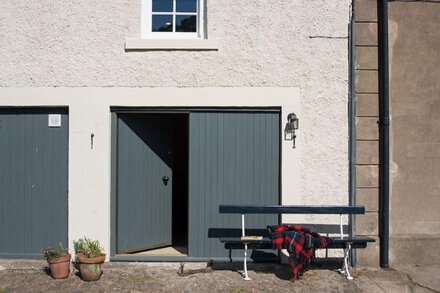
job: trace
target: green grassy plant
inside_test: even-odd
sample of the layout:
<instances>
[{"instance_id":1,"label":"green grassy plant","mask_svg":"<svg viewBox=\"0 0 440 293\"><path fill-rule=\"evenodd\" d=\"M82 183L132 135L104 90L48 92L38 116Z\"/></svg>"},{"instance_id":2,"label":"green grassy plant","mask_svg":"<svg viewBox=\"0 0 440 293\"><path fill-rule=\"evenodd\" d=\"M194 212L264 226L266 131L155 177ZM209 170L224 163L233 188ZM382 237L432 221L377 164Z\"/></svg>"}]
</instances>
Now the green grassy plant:
<instances>
[{"instance_id":1,"label":"green grassy plant","mask_svg":"<svg viewBox=\"0 0 440 293\"><path fill-rule=\"evenodd\" d=\"M81 253L86 257L89 258L93 258L105 255L102 247L99 242L100 241L94 240L89 239L85 237L78 240L79 241L74 241L74 249L76 254Z\"/></svg>"},{"instance_id":2,"label":"green grassy plant","mask_svg":"<svg viewBox=\"0 0 440 293\"><path fill-rule=\"evenodd\" d=\"M43 253L46 260L56 259L62 257L69 255L68 249L64 248L61 242L59 242L59 248L48 247L43 250Z\"/></svg>"}]
</instances>

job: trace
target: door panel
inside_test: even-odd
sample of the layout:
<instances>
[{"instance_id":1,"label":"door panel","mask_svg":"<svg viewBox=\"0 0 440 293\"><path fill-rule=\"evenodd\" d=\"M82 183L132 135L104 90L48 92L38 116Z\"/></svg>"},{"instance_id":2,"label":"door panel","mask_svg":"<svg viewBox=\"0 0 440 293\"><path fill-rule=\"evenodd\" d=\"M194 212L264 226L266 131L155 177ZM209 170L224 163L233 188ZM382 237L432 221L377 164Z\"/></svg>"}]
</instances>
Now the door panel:
<instances>
[{"instance_id":1,"label":"door panel","mask_svg":"<svg viewBox=\"0 0 440 293\"><path fill-rule=\"evenodd\" d=\"M228 252L219 241L217 237L208 238L210 229L235 228L236 232L240 233L241 223L240 215L219 214L218 209L220 204L279 204L279 161L280 125L278 112L196 112L190 114L189 183L189 255L193 257L228 257ZM278 215L248 215L246 219L246 228L264 228L268 225L274 225L278 223Z\"/></svg>"},{"instance_id":2,"label":"door panel","mask_svg":"<svg viewBox=\"0 0 440 293\"><path fill-rule=\"evenodd\" d=\"M171 124L166 117L157 115L127 114L120 114L118 121L118 167L117 230L117 253L127 253L159 247L171 244L172 220L172 155ZM168 182L162 179L168 176Z\"/></svg>"},{"instance_id":3,"label":"door panel","mask_svg":"<svg viewBox=\"0 0 440 293\"><path fill-rule=\"evenodd\" d=\"M42 257L42 249L48 246L58 246L59 241L67 248L68 204L68 109L59 109L23 108L21 109L0 109L0 257L4 256L38 258ZM61 127L48 127L48 114L59 114L61 119Z\"/></svg>"}]
</instances>

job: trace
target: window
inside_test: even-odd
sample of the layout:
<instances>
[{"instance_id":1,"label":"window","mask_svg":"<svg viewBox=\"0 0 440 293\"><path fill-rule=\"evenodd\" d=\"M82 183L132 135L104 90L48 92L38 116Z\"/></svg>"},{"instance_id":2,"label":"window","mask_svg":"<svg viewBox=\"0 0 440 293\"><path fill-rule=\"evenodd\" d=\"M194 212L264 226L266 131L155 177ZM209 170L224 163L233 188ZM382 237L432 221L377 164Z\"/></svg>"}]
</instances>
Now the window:
<instances>
[{"instance_id":1,"label":"window","mask_svg":"<svg viewBox=\"0 0 440 293\"><path fill-rule=\"evenodd\" d=\"M204 0L143 0L142 15L142 38L173 39L192 39L203 38L203 4Z\"/></svg>"},{"instance_id":2,"label":"window","mask_svg":"<svg viewBox=\"0 0 440 293\"><path fill-rule=\"evenodd\" d=\"M205 12L207 0L142 0L141 36L136 38L127 38L125 44L125 50L202 50L217 51L219 46L218 40L212 38L208 39L205 28L205 23L206 16Z\"/></svg>"}]
</instances>

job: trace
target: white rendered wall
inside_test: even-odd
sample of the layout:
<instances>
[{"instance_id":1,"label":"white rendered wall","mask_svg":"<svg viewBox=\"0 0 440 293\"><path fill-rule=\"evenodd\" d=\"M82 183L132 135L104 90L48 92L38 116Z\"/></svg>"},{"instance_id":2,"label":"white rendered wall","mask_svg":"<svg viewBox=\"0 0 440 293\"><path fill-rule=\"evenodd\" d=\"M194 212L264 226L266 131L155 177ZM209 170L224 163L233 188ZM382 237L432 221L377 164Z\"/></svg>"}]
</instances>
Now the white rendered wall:
<instances>
[{"instance_id":1,"label":"white rendered wall","mask_svg":"<svg viewBox=\"0 0 440 293\"><path fill-rule=\"evenodd\" d=\"M289 179L292 183L300 185L300 193L283 198L284 204L346 204L348 200L348 157L347 90L348 86L347 41L350 0L280 1L257 0L247 1L225 0L207 0L207 36L218 44L218 51L125 51L126 38L140 38L141 0L96 0L90 1L68 0L3 0L0 4L0 60L0 87L22 87L27 89L42 87L135 87L299 87L301 91L300 135L297 141L301 146L301 164L287 166L294 172L300 172L300 180ZM71 140L84 139L82 162L87 162L91 156L97 160L109 160L102 154L87 152L90 128L96 129L96 143L99 144L99 132L108 133L107 125L92 119L88 121L72 122ZM96 101L87 91L79 90L80 95L53 96L49 104L71 104L71 116L85 118L87 106ZM89 182L89 186L76 181L74 187L81 192L103 188L103 183ZM103 105L110 105L109 97L101 97L101 104L87 111L108 112ZM227 101L223 96L213 96L202 99L208 104L223 103ZM136 102L144 106L153 103L162 104L162 100L154 98ZM25 100L15 99L10 104L20 106ZM40 99L30 91L27 99ZM306 216L306 220L315 221L318 217ZM108 147L97 144L96 150ZM10 98L2 94L0 101ZM80 162L70 162L81 168ZM95 172L94 166L85 172ZM267 103L271 103L273 96L269 96ZM287 222L294 217L284 217Z\"/></svg>"},{"instance_id":2,"label":"white rendered wall","mask_svg":"<svg viewBox=\"0 0 440 293\"><path fill-rule=\"evenodd\" d=\"M92 1L68 0L53 1L49 0L2 0L0 4L0 34L2 38L0 45L0 87L114 87L118 86L129 87L300 87L302 92L301 139L304 144L302 177L304 182L302 189L302 197L295 201L303 203L346 203L348 186L347 133L347 34L350 0L281 0L277 1L257 0L247 1L225 0L207 0L207 37L218 42L218 51L124 51L125 38L140 38L141 0L96 0Z\"/></svg>"},{"instance_id":3,"label":"white rendered wall","mask_svg":"<svg viewBox=\"0 0 440 293\"><path fill-rule=\"evenodd\" d=\"M0 88L0 107L16 106L19 100L21 106L69 106L69 177L68 187L69 219L68 228L70 247L73 247L72 241L84 236L99 240L103 245L106 252L110 252L110 230L111 142L111 130L110 107L115 106L172 106L176 107L189 106L224 107L265 107L272 106L281 107L282 117L287 117L288 113L294 112L301 116L300 99L300 92L298 88L138 88L24 88ZM281 172L282 188L282 202L287 203L300 196L300 171L302 142L298 141L297 148L292 149L292 142L282 140L282 167ZM92 132L94 136L93 150L91 146L91 136ZM279 132L283 138L283 126ZM300 131L297 137L301 137Z\"/></svg>"}]
</instances>

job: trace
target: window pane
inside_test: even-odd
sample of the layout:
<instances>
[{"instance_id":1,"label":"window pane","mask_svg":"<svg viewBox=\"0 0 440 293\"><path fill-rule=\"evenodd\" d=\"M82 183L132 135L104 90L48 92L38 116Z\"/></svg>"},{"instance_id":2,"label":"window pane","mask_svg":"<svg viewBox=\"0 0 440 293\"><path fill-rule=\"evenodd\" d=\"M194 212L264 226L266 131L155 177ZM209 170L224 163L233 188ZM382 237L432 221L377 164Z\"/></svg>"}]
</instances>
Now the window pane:
<instances>
[{"instance_id":1,"label":"window pane","mask_svg":"<svg viewBox=\"0 0 440 293\"><path fill-rule=\"evenodd\" d=\"M197 12L197 0L176 0L176 11L179 12Z\"/></svg>"},{"instance_id":2,"label":"window pane","mask_svg":"<svg viewBox=\"0 0 440 293\"><path fill-rule=\"evenodd\" d=\"M152 18L152 31L155 32L172 32L173 30L173 16L171 15L153 15Z\"/></svg>"},{"instance_id":3,"label":"window pane","mask_svg":"<svg viewBox=\"0 0 440 293\"><path fill-rule=\"evenodd\" d=\"M194 14L194 16L182 15L177 15L176 18L176 32L197 32L196 28L197 26L197 18Z\"/></svg>"},{"instance_id":4,"label":"window pane","mask_svg":"<svg viewBox=\"0 0 440 293\"><path fill-rule=\"evenodd\" d=\"M154 12L173 12L173 0L152 0L153 5L152 10Z\"/></svg>"}]
</instances>

